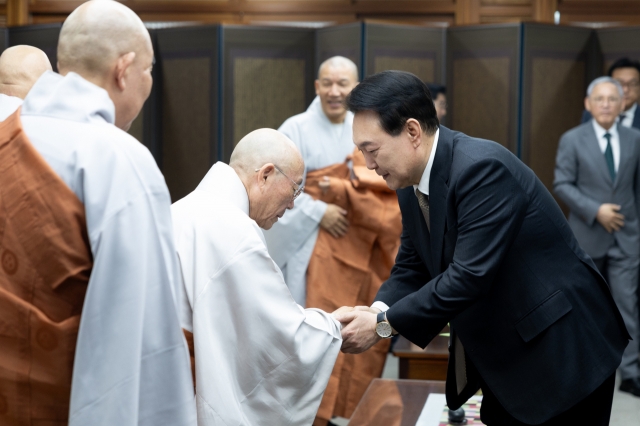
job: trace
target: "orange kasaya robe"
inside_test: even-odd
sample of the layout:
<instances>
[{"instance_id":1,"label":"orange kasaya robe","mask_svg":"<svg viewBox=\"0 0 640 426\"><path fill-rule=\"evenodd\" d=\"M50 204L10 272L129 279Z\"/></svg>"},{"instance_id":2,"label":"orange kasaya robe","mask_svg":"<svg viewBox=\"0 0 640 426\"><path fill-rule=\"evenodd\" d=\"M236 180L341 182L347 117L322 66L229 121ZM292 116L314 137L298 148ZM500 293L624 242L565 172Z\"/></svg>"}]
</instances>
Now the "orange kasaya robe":
<instances>
[{"instance_id":1,"label":"orange kasaya robe","mask_svg":"<svg viewBox=\"0 0 640 426\"><path fill-rule=\"evenodd\" d=\"M87 234L84 206L72 191L50 167L30 143L22 129L19 110L0 124L0 425L44 425L48 426L67 425L70 398L73 364L81 311L93 263Z\"/></svg>"},{"instance_id":2,"label":"orange kasaya robe","mask_svg":"<svg viewBox=\"0 0 640 426\"><path fill-rule=\"evenodd\" d=\"M366 169L363 154L356 150L353 156L353 176L346 163L336 164L311 172L307 176L305 191L315 199L338 205L348 211L349 228L345 236L336 239L321 228L307 270L307 293L306 306L331 312L342 306L371 305L382 282L388 278L400 244L401 216L395 192L389 189L383 179L374 172ZM328 420L333 416L350 417L372 379L381 375L390 341L383 340L364 353L355 355L340 353L337 360L322 401L317 417Z\"/></svg>"}]
</instances>

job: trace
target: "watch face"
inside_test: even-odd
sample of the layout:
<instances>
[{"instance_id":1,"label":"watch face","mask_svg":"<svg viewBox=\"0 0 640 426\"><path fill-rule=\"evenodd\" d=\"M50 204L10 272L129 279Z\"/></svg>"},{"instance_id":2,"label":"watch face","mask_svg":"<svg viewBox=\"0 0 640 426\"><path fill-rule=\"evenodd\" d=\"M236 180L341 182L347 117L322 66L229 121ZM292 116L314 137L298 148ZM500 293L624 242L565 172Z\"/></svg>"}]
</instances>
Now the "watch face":
<instances>
[{"instance_id":1,"label":"watch face","mask_svg":"<svg viewBox=\"0 0 640 426\"><path fill-rule=\"evenodd\" d=\"M376 328L376 332L379 336L383 338L387 338L391 336L392 332L392 329L389 323L385 321L377 323Z\"/></svg>"}]
</instances>

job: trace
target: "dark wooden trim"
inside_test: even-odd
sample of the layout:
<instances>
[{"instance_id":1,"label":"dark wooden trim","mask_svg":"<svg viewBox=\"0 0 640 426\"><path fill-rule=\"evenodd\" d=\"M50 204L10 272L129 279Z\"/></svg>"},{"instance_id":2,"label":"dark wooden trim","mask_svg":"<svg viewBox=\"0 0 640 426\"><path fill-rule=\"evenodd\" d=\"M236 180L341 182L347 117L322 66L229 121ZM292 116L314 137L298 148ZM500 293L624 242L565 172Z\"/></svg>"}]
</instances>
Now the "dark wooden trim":
<instances>
[{"instance_id":1,"label":"dark wooden trim","mask_svg":"<svg viewBox=\"0 0 640 426\"><path fill-rule=\"evenodd\" d=\"M169 1L165 2L147 1L125 1L121 2L137 13L246 13L281 14L285 13L298 14L315 13L338 14L413 14L450 14L455 13L455 5L453 1L447 2L428 2L406 1L402 0L390 2L365 2L341 3L333 1L295 2L288 1L258 2L219 2ZM51 14L70 13L84 1L68 0L54 0L52 1L36 1L30 5L30 12L36 14Z\"/></svg>"},{"instance_id":2,"label":"dark wooden trim","mask_svg":"<svg viewBox=\"0 0 640 426\"><path fill-rule=\"evenodd\" d=\"M558 6L558 10L561 14L576 15L600 15L604 16L615 15L627 15L640 13L640 2L636 1L631 1L611 0L594 2L594 1L583 0L581 1L561 2Z\"/></svg>"},{"instance_id":3,"label":"dark wooden trim","mask_svg":"<svg viewBox=\"0 0 640 426\"><path fill-rule=\"evenodd\" d=\"M480 10L480 16L533 16L533 6L529 5L518 5L508 6L492 5L490 6L482 6Z\"/></svg>"}]
</instances>

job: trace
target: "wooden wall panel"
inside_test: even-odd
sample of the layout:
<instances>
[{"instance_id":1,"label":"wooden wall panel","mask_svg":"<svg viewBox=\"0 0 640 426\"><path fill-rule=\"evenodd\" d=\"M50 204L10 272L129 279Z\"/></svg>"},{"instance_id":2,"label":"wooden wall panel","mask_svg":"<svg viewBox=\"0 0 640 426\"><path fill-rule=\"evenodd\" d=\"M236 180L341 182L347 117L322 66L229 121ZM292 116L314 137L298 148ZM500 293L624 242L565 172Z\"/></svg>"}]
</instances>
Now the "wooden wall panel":
<instances>
[{"instance_id":1,"label":"wooden wall panel","mask_svg":"<svg viewBox=\"0 0 640 426\"><path fill-rule=\"evenodd\" d=\"M586 87L593 76L588 75L589 56L593 53L591 30L583 28L560 27L551 25L533 24L525 24L524 29L523 57L522 122L521 158L537 175L550 191L552 187L556 155L559 139L562 134L580 123Z\"/></svg>"},{"instance_id":2,"label":"wooden wall panel","mask_svg":"<svg viewBox=\"0 0 640 426\"><path fill-rule=\"evenodd\" d=\"M448 100L451 105L447 119L450 127L473 136L493 140L509 148L512 152L517 153L518 137L518 98L520 37L520 24L504 24L503 25L450 28L447 33L447 70Z\"/></svg>"},{"instance_id":3,"label":"wooden wall panel","mask_svg":"<svg viewBox=\"0 0 640 426\"><path fill-rule=\"evenodd\" d=\"M228 161L235 145L248 132L263 127L278 128L286 118L304 111L311 102L315 94L313 83L315 76L315 33L314 29L294 28L223 26L222 32L223 112L223 148L222 159Z\"/></svg>"},{"instance_id":4,"label":"wooden wall panel","mask_svg":"<svg viewBox=\"0 0 640 426\"><path fill-rule=\"evenodd\" d=\"M346 57L352 60L357 66L361 77L362 75L362 41L363 23L353 23L349 24L323 28L316 30L316 51L315 74L317 76L317 70L322 62L329 58L337 55Z\"/></svg>"},{"instance_id":5,"label":"wooden wall panel","mask_svg":"<svg viewBox=\"0 0 640 426\"><path fill-rule=\"evenodd\" d=\"M640 26L634 26L636 27L617 28L599 29L596 31L601 51L603 56L602 67L602 74L605 74L613 62L622 57L628 57L636 60L640 60Z\"/></svg>"},{"instance_id":6,"label":"wooden wall panel","mask_svg":"<svg viewBox=\"0 0 640 426\"><path fill-rule=\"evenodd\" d=\"M370 75L382 71L392 69L405 71L414 73L425 82L431 82L444 83L445 79L444 67L445 63L445 29L395 25L366 23L364 28L365 46L365 75Z\"/></svg>"},{"instance_id":7,"label":"wooden wall panel","mask_svg":"<svg viewBox=\"0 0 640 426\"><path fill-rule=\"evenodd\" d=\"M194 190L212 165L220 158L219 135L219 36L220 30L218 26L202 26L158 30L158 49L156 53L162 78L157 82L161 89L161 167L174 202Z\"/></svg>"}]
</instances>

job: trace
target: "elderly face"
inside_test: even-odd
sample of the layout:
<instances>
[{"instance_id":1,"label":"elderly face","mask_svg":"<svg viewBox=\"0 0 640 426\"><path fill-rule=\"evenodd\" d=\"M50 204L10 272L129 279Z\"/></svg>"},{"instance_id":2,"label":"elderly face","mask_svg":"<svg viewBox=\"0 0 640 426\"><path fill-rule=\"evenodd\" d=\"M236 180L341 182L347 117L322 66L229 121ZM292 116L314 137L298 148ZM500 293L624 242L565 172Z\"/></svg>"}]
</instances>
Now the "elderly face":
<instances>
[{"instance_id":1,"label":"elderly face","mask_svg":"<svg viewBox=\"0 0 640 426\"><path fill-rule=\"evenodd\" d=\"M585 99L585 108L590 112L597 123L605 129L609 129L615 123L616 119L622 110L623 100L617 88L613 83L603 82L595 86L591 94Z\"/></svg>"},{"instance_id":2,"label":"elderly face","mask_svg":"<svg viewBox=\"0 0 640 426\"><path fill-rule=\"evenodd\" d=\"M302 184L304 168L301 161L292 167L278 167L272 163L268 163L262 166L256 173L257 183L249 193L250 203L250 217L263 229L268 230L285 214L286 210L294 208L294 197Z\"/></svg>"},{"instance_id":3,"label":"elderly face","mask_svg":"<svg viewBox=\"0 0 640 426\"><path fill-rule=\"evenodd\" d=\"M623 110L629 109L633 104L637 102L640 95L640 74L636 68L619 68L613 71L612 78L616 79L621 85L623 87L624 95L624 103Z\"/></svg>"},{"instance_id":4,"label":"elderly face","mask_svg":"<svg viewBox=\"0 0 640 426\"><path fill-rule=\"evenodd\" d=\"M153 82L152 73L154 58L153 49L149 39L145 36L145 41L137 53L134 60L127 70L127 84L123 93L123 99L121 103L121 108L116 108L116 125L124 130L128 130L133 122L140 112L151 91Z\"/></svg>"},{"instance_id":5,"label":"elderly face","mask_svg":"<svg viewBox=\"0 0 640 426\"><path fill-rule=\"evenodd\" d=\"M363 111L355 114L353 125L353 136L354 142L365 158L367 168L373 170L385 180L389 188L395 190L409 186L420 180L420 169L421 163L414 144L415 131L419 125L416 120L410 119L401 133L396 136L389 135L381 126L378 115L371 111ZM414 126L410 132L409 126Z\"/></svg>"},{"instance_id":6,"label":"elderly face","mask_svg":"<svg viewBox=\"0 0 640 426\"><path fill-rule=\"evenodd\" d=\"M347 111L344 105L345 98L357 84L357 77L349 67L343 66L325 66L320 70L319 77L315 82L316 93L320 98L323 111L330 121L334 123L340 123L344 121Z\"/></svg>"}]
</instances>

